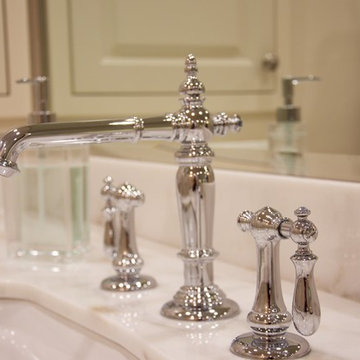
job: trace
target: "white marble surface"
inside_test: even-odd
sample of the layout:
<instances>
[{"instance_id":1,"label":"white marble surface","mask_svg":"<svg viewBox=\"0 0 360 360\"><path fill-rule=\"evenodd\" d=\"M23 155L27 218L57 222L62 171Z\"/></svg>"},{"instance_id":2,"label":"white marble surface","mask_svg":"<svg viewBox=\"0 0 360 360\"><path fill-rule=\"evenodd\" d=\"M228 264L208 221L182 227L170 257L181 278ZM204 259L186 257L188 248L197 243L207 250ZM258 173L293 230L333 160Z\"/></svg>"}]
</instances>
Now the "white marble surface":
<instances>
[{"instance_id":1,"label":"white marble surface","mask_svg":"<svg viewBox=\"0 0 360 360\"><path fill-rule=\"evenodd\" d=\"M100 280L112 274L111 266L103 256L100 246L102 235L102 227L92 227L93 250L88 254L87 261L62 268L51 269L39 266L30 267L24 264L6 262L2 254L0 265L0 298L25 299L34 302L97 333L124 347L139 359L150 360L216 359L221 360L238 358L229 352L230 343L235 336L248 331L246 316L252 305L254 294L255 273L220 261L216 262L216 283L221 286L228 296L238 302L241 308L241 314L233 319L200 324L176 321L163 318L159 312L162 304L169 300L182 283L182 262L174 257L177 249L139 238L138 243L142 255L146 262L143 272L154 276L158 282L158 287L141 293L123 294L112 294L99 289ZM360 304L325 293L320 291L319 295L322 305L322 320L320 328L316 334L308 339L312 347L312 351L307 359L325 360L356 359L358 351L357 341L360 337ZM284 282L283 286L285 302L291 307L292 287L290 283Z\"/></svg>"},{"instance_id":2,"label":"white marble surface","mask_svg":"<svg viewBox=\"0 0 360 360\"><path fill-rule=\"evenodd\" d=\"M102 336L98 336L91 331L86 330L73 322L44 309L31 302L27 301L10 299L0 299L0 351L2 359L11 360L72 360L76 359L87 360L98 360L103 358L107 360L134 360L135 358L122 347L104 339Z\"/></svg>"}]
</instances>

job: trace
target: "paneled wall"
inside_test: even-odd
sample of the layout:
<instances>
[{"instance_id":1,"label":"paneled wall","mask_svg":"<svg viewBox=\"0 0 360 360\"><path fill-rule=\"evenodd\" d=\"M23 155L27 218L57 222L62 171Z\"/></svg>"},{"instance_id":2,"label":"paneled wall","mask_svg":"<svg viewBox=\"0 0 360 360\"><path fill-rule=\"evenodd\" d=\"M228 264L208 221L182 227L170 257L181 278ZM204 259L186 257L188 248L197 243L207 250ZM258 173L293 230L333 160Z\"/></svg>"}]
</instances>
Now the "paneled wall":
<instances>
[{"instance_id":1,"label":"paneled wall","mask_svg":"<svg viewBox=\"0 0 360 360\"><path fill-rule=\"evenodd\" d=\"M315 74L322 78L322 82L299 85L295 91L295 102L302 108L302 118L308 129L308 147L309 151L360 154L358 135L360 131L360 69L360 2L356 0L225 0L220 3L209 0L173 2L163 0L136 2L137 5L121 0L48 0L50 55L50 76L53 108L62 119L135 114L145 115L176 110L179 106L177 88L183 78L183 55L193 51L199 60L200 76L207 88L207 106L212 112L224 110L241 113L246 121L240 139L266 139L269 124L274 120L275 109L282 101L279 87L281 76ZM29 48L26 0L0 0L0 123L4 125L6 120L26 116L31 107L30 88L14 84L17 78L29 75ZM265 71L261 64L262 56L269 51L279 54L280 64L276 72Z\"/></svg>"},{"instance_id":2,"label":"paneled wall","mask_svg":"<svg viewBox=\"0 0 360 360\"><path fill-rule=\"evenodd\" d=\"M355 0L291 0L291 40L290 44L291 64L292 71L297 74L307 74L311 73L321 76L321 82L312 84L305 84L296 88L296 101L302 105L303 112L302 117L308 128L309 149L315 152L326 152L360 154L360 44L360 0Z\"/></svg>"},{"instance_id":3,"label":"paneled wall","mask_svg":"<svg viewBox=\"0 0 360 360\"><path fill-rule=\"evenodd\" d=\"M25 86L16 85L15 81L19 78L30 75L29 49L28 32L28 21L26 0L0 0L0 126L5 127L10 127L16 124L24 122L24 116L30 112L31 104L30 89Z\"/></svg>"},{"instance_id":4,"label":"paneled wall","mask_svg":"<svg viewBox=\"0 0 360 360\"><path fill-rule=\"evenodd\" d=\"M140 0L134 3L121 0L71 0L71 1L48 1L51 76L54 107L60 115L65 116L148 114L157 114L177 110L179 106L178 97L178 87L184 78L184 58L189 53L194 53L198 59L201 79L207 88L208 107L215 111L223 109L253 112L270 111L275 101L277 82L276 73L266 70L262 65L263 56L269 52L277 52L276 15L276 1L250 0L227 0L220 2L204 0L198 1L185 0L180 2L161 0L152 1Z\"/></svg>"}]
</instances>

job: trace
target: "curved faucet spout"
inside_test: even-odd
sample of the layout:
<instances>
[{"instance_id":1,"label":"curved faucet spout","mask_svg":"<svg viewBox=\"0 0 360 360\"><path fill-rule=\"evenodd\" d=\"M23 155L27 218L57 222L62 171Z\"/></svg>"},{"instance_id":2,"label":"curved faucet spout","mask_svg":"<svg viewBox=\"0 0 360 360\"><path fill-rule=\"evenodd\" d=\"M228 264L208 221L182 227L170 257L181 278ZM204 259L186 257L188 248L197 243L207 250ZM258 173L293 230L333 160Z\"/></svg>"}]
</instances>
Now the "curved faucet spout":
<instances>
[{"instance_id":1,"label":"curved faucet spout","mask_svg":"<svg viewBox=\"0 0 360 360\"><path fill-rule=\"evenodd\" d=\"M241 119L235 115L234 117L228 117L224 114L218 114L212 119L208 119L205 123L197 124L190 118L181 112L162 116L143 119L136 117L124 119L91 120L72 122L57 122L38 124L25 126L14 129L4 135L0 141L0 175L8 177L18 172L17 159L20 153L27 148L57 146L80 144L95 144L113 142L136 142L140 140L162 140L188 142L195 140L201 143L214 134L225 135L228 127L236 132L241 127Z\"/></svg>"},{"instance_id":2,"label":"curved faucet spout","mask_svg":"<svg viewBox=\"0 0 360 360\"><path fill-rule=\"evenodd\" d=\"M45 146L58 146L78 144L87 144L125 141L136 142L140 140L160 140L179 141L187 145L180 151L181 157L196 158L201 162L200 158L206 158L213 155L206 143L212 135L225 135L229 130L234 131L240 130L242 123L241 119L235 113L232 117L222 112L212 117L207 109L203 105L205 88L202 83L197 77L197 64L194 56L190 54L186 57L185 66L186 79L179 88L182 96L182 106L179 111L162 116L143 119L136 117L121 119L93 120L62 123L58 122L43 123L21 127L10 131L0 140L0 175L8 177L19 171L16 163L19 155L25 148ZM194 148L198 150L195 154L190 150Z\"/></svg>"},{"instance_id":3,"label":"curved faucet spout","mask_svg":"<svg viewBox=\"0 0 360 360\"><path fill-rule=\"evenodd\" d=\"M135 142L140 139L157 140L172 140L176 137L174 133L174 125L165 117L158 117L143 119L135 117L124 119L92 120L75 122L38 124L20 127L12 130L3 136L0 142L0 175L8 177L19 171L16 163L19 155L23 150L33 147L102 143L120 141L126 141Z\"/></svg>"}]
</instances>

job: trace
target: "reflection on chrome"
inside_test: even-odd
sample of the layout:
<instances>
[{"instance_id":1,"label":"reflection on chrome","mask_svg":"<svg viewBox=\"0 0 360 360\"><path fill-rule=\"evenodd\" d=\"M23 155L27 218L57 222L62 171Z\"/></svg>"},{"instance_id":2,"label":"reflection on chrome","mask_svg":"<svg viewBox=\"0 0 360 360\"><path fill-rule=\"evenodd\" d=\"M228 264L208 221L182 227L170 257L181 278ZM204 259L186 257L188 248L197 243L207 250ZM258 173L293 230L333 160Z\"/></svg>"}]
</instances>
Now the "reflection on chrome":
<instances>
[{"instance_id":1,"label":"reflection on chrome","mask_svg":"<svg viewBox=\"0 0 360 360\"><path fill-rule=\"evenodd\" d=\"M238 216L238 223L243 231L249 231L256 241L258 256L258 272L255 301L252 309L248 314L247 319L253 332L240 335L232 342L231 351L236 355L254 359L285 359L298 358L304 356L310 352L310 347L307 341L300 336L286 332L292 321L298 332L306 336L312 335L318 329L320 321L320 306L314 281L313 271L317 258L310 249L309 244L317 238L317 227L307 218L311 212L303 206L294 211L298 219L294 222L284 217L277 211L269 207L265 207L254 213L245 210ZM287 310L282 296L280 275L279 252L280 240L291 238L297 245L297 250L291 258L296 270L296 277L292 308L292 316Z\"/></svg>"},{"instance_id":2,"label":"reflection on chrome","mask_svg":"<svg viewBox=\"0 0 360 360\"><path fill-rule=\"evenodd\" d=\"M182 229L183 245L180 255L184 262L185 285L177 292L172 300L163 306L162 315L175 319L201 321L232 317L239 313L239 306L233 301L228 299L220 288L213 283L213 261L218 254L212 247L215 187L214 176L210 161L214 155L207 142L212 135L225 135L229 130L238 131L242 125L242 121L237 115L229 116L225 113L219 113L213 117L203 105L205 88L197 76L197 61L191 54L186 57L185 68L186 78L180 87L182 98L182 106L178 112L160 116L142 119L136 116L125 119L111 119L62 123L58 122L25 126L9 132L2 137L0 144L0 174L8 177L19 171L17 164L17 158L26 148L80 144L93 144L109 142L136 142L142 140L158 140L177 141L181 143L180 149L175 153L180 167L176 178L180 220Z\"/></svg>"},{"instance_id":3,"label":"reflection on chrome","mask_svg":"<svg viewBox=\"0 0 360 360\"><path fill-rule=\"evenodd\" d=\"M178 321L176 324L179 329L185 329L184 334L189 341L193 344L197 345L208 344L212 342L215 337L219 336L219 333L215 331L221 327L218 321L208 322L183 322Z\"/></svg>"},{"instance_id":4,"label":"reflection on chrome","mask_svg":"<svg viewBox=\"0 0 360 360\"><path fill-rule=\"evenodd\" d=\"M105 251L107 254L112 253L112 264L116 274L103 280L100 287L104 290L115 292L128 292L145 290L150 289L156 286L156 281L150 276L141 274L141 270L144 264L144 262L138 251L135 233L134 209L144 203L145 197L143 193L134 186L126 182L118 187L113 186L111 177L107 176L105 179L105 187L102 188L101 193L106 197L106 202L110 208L111 217L106 216L104 243L105 243ZM107 216L109 211L104 211Z\"/></svg>"}]
</instances>

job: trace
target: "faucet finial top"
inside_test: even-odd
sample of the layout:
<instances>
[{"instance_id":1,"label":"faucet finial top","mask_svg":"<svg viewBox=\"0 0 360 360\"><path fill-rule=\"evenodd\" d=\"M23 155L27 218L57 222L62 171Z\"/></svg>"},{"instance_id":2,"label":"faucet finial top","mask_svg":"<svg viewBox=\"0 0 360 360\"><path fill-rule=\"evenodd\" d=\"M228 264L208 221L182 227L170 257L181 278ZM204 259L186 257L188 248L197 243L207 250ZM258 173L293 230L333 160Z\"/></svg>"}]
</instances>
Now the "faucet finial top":
<instances>
[{"instance_id":1,"label":"faucet finial top","mask_svg":"<svg viewBox=\"0 0 360 360\"><path fill-rule=\"evenodd\" d=\"M302 206L298 208L294 211L295 217L296 215L299 219L304 218L306 219L311 213L311 211L305 207L303 206Z\"/></svg>"},{"instance_id":2,"label":"faucet finial top","mask_svg":"<svg viewBox=\"0 0 360 360\"><path fill-rule=\"evenodd\" d=\"M301 247L306 247L312 242L316 240L318 235L318 231L316 227L312 221L308 220L308 217L311 213L311 211L303 206L296 209L293 213L297 216L297 220L293 224L290 234L291 239Z\"/></svg>"},{"instance_id":3,"label":"faucet finial top","mask_svg":"<svg viewBox=\"0 0 360 360\"><path fill-rule=\"evenodd\" d=\"M185 63L185 67L186 79L181 85L179 89L180 94L184 96L182 100L185 107L195 107L200 108L203 106L205 87L201 81L197 78L198 71L196 58L193 54L189 54L186 58Z\"/></svg>"},{"instance_id":4,"label":"faucet finial top","mask_svg":"<svg viewBox=\"0 0 360 360\"><path fill-rule=\"evenodd\" d=\"M143 192L131 184L127 182L126 182L122 184L115 190L114 195L115 199L121 201L125 207L130 206L131 203L131 207L139 206L143 204L145 200L145 196Z\"/></svg>"},{"instance_id":5,"label":"faucet finial top","mask_svg":"<svg viewBox=\"0 0 360 360\"><path fill-rule=\"evenodd\" d=\"M196 76L198 72L197 63L197 61L194 55L192 54L188 54L185 61L185 73L189 76Z\"/></svg>"}]
</instances>

